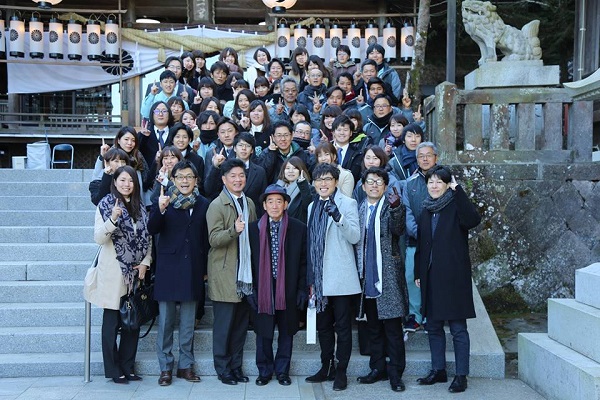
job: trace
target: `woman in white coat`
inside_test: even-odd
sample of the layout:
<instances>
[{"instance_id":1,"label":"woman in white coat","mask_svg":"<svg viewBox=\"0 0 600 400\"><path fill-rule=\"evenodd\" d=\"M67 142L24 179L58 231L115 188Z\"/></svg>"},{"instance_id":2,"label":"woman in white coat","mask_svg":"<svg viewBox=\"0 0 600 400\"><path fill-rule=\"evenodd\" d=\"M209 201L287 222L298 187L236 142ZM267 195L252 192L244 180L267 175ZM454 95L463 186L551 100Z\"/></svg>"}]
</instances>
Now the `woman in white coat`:
<instances>
[{"instance_id":1,"label":"woman in white coat","mask_svg":"<svg viewBox=\"0 0 600 400\"><path fill-rule=\"evenodd\" d=\"M121 323L119 310L120 300L133 286L136 279L143 279L151 263L151 239L147 226L148 219L145 208L141 203L139 182L135 170L129 166L122 166L115 171L110 193L101 200L96 210L94 236L95 242L102 246L96 269L96 286L91 288L86 286L85 297L89 302L104 309L102 328L102 347L105 375L116 383L124 384L142 379L133 372L138 343L139 329L135 331L121 330L121 339L118 347L116 339Z\"/></svg>"}]
</instances>

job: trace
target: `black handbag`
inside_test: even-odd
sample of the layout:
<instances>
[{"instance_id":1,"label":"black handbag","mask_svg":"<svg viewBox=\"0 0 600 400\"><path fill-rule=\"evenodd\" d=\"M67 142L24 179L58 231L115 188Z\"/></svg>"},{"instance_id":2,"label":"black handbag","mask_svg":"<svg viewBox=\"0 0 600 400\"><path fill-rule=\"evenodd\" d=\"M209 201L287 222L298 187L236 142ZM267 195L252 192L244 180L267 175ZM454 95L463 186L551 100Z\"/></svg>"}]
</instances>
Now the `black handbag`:
<instances>
[{"instance_id":1,"label":"black handbag","mask_svg":"<svg viewBox=\"0 0 600 400\"><path fill-rule=\"evenodd\" d=\"M134 331L140 329L141 326L152 320L152 324L159 313L158 302L153 299L154 283L147 284L142 280L138 280L131 292L121 297L120 304L121 329L125 331ZM142 337L146 336L148 332L147 333Z\"/></svg>"}]
</instances>

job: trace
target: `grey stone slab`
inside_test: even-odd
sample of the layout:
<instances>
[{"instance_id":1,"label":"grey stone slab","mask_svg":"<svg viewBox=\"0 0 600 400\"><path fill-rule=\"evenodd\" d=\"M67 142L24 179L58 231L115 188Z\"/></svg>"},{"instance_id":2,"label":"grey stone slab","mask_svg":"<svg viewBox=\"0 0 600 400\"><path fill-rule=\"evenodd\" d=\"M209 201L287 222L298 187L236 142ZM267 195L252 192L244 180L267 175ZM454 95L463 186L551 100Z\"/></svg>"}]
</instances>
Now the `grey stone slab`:
<instances>
[{"instance_id":1,"label":"grey stone slab","mask_svg":"<svg viewBox=\"0 0 600 400\"><path fill-rule=\"evenodd\" d=\"M33 385L33 383L38 379L27 379L9 378L5 378L0 380L0 396L19 395Z\"/></svg>"},{"instance_id":2,"label":"grey stone slab","mask_svg":"<svg viewBox=\"0 0 600 400\"><path fill-rule=\"evenodd\" d=\"M542 164L541 166L543 173L541 179L548 180L554 180L565 181L569 180L596 181L600 175L600 163L580 163L558 164Z\"/></svg>"},{"instance_id":3,"label":"grey stone slab","mask_svg":"<svg viewBox=\"0 0 600 400\"><path fill-rule=\"evenodd\" d=\"M548 336L552 339L600 363L600 335L590 333L594 332L600 332L600 309L581 303L574 299L548 299Z\"/></svg>"},{"instance_id":4,"label":"grey stone slab","mask_svg":"<svg viewBox=\"0 0 600 400\"><path fill-rule=\"evenodd\" d=\"M88 182L80 182L47 181L43 182L37 182L33 183L29 182L14 182L9 185L5 185L3 192L3 196L52 196L56 195L60 196L71 195L76 195L81 196L89 194L88 188L89 184Z\"/></svg>"},{"instance_id":5,"label":"grey stone slab","mask_svg":"<svg viewBox=\"0 0 600 400\"><path fill-rule=\"evenodd\" d=\"M27 264L24 262L12 262L8 263L0 263L0 281L15 281L26 280L27 276Z\"/></svg>"},{"instance_id":6,"label":"grey stone slab","mask_svg":"<svg viewBox=\"0 0 600 400\"><path fill-rule=\"evenodd\" d=\"M18 398L20 400L37 400L41 399L48 400L61 400L70 399L74 398L81 389L81 386L64 386L58 391L47 391L47 388L41 387L32 387L24 391Z\"/></svg>"},{"instance_id":7,"label":"grey stone slab","mask_svg":"<svg viewBox=\"0 0 600 400\"><path fill-rule=\"evenodd\" d=\"M48 242L53 243L91 243L95 240L93 238L94 226L66 226L54 227L48 227Z\"/></svg>"},{"instance_id":8,"label":"grey stone slab","mask_svg":"<svg viewBox=\"0 0 600 400\"><path fill-rule=\"evenodd\" d=\"M99 247L93 243L71 243L67 244L63 243L21 244L23 243L13 244L8 244L0 243L0 259L4 261L87 261L91 263Z\"/></svg>"},{"instance_id":9,"label":"grey stone slab","mask_svg":"<svg viewBox=\"0 0 600 400\"><path fill-rule=\"evenodd\" d=\"M88 180L88 170L74 169L69 170L65 169L47 170L32 170L0 169L0 181L7 182L46 182L50 181L55 182L84 182ZM91 180L91 175L89 177Z\"/></svg>"},{"instance_id":10,"label":"grey stone slab","mask_svg":"<svg viewBox=\"0 0 600 400\"><path fill-rule=\"evenodd\" d=\"M529 87L556 86L560 84L560 70L558 65L544 66L542 61L534 60L536 61L487 62L465 76L465 90L488 88Z\"/></svg>"},{"instance_id":11,"label":"grey stone slab","mask_svg":"<svg viewBox=\"0 0 600 400\"><path fill-rule=\"evenodd\" d=\"M68 206L68 197L66 196L27 196L8 196L2 195L0 198L0 210L16 210L20 209L27 210L67 210Z\"/></svg>"},{"instance_id":12,"label":"grey stone slab","mask_svg":"<svg viewBox=\"0 0 600 400\"><path fill-rule=\"evenodd\" d=\"M600 309L600 292L598 289L600 286L600 263L594 263L584 268L578 269L575 272L575 299L584 304Z\"/></svg>"},{"instance_id":13,"label":"grey stone slab","mask_svg":"<svg viewBox=\"0 0 600 400\"><path fill-rule=\"evenodd\" d=\"M87 195L81 196L68 196L68 210L93 210L97 207L91 202L91 200L89 193Z\"/></svg>"},{"instance_id":14,"label":"grey stone slab","mask_svg":"<svg viewBox=\"0 0 600 400\"><path fill-rule=\"evenodd\" d=\"M28 281L59 281L63 280L70 281L74 280L82 282L85 277L87 270L90 266L91 260L86 261L73 261L69 262L65 261L54 261L56 262L46 261L30 262L26 263L26 276ZM1 262L0 264L0 270L2 267Z\"/></svg>"},{"instance_id":15,"label":"grey stone slab","mask_svg":"<svg viewBox=\"0 0 600 400\"><path fill-rule=\"evenodd\" d=\"M22 281L6 282L0 282L0 292L3 296L0 296L0 303L38 303L61 302L76 302L84 300L82 295L83 285L82 281Z\"/></svg>"},{"instance_id":16,"label":"grey stone slab","mask_svg":"<svg viewBox=\"0 0 600 400\"><path fill-rule=\"evenodd\" d=\"M70 211L58 212L50 210L26 211L5 210L0 212L0 226L94 226L94 210L82 211Z\"/></svg>"},{"instance_id":17,"label":"grey stone slab","mask_svg":"<svg viewBox=\"0 0 600 400\"><path fill-rule=\"evenodd\" d=\"M47 227L35 226L0 226L0 243L48 243L49 232Z\"/></svg>"},{"instance_id":18,"label":"grey stone slab","mask_svg":"<svg viewBox=\"0 0 600 400\"><path fill-rule=\"evenodd\" d=\"M84 302L78 302L76 303L8 303L0 304L0 327L41 327L64 326L84 326ZM102 315L102 309L92 307L92 321L101 321Z\"/></svg>"},{"instance_id":19,"label":"grey stone slab","mask_svg":"<svg viewBox=\"0 0 600 400\"><path fill-rule=\"evenodd\" d=\"M600 364L561 344L549 338L547 334L539 333L519 333L518 360L519 378L548 399L555 400L596 399L600 398Z\"/></svg>"}]
</instances>

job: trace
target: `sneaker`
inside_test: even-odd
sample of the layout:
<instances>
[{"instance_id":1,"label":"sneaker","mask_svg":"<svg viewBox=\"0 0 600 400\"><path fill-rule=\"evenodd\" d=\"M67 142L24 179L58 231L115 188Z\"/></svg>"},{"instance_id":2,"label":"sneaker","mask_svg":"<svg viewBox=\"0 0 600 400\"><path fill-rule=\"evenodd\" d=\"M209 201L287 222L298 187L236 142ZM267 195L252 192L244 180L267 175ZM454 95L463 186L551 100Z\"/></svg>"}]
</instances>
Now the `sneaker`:
<instances>
[{"instance_id":1,"label":"sneaker","mask_svg":"<svg viewBox=\"0 0 600 400\"><path fill-rule=\"evenodd\" d=\"M415 331L423 329L423 326L418 323L414 318L414 316L412 316L405 322L404 326L404 330L408 332L415 332Z\"/></svg>"}]
</instances>

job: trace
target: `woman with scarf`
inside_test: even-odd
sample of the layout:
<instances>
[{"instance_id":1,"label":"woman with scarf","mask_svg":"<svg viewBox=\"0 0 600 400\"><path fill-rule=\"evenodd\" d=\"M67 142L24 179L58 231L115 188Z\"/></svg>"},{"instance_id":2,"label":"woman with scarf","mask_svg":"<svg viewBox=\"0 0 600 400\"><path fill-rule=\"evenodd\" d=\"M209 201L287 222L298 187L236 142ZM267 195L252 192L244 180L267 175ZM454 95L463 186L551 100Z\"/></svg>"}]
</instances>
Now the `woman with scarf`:
<instances>
[{"instance_id":1,"label":"woman with scarf","mask_svg":"<svg viewBox=\"0 0 600 400\"><path fill-rule=\"evenodd\" d=\"M420 218L415 259L414 275L416 285L421 288L422 314L426 321L425 328L428 333L432 364L432 369L426 377L418 379L419 385L429 385L439 382L447 382L445 351L446 343L444 325L447 320L453 340L456 366L456 375L448 390L452 392L462 392L466 390L469 367L470 343L466 319L475 317L472 289L471 266L468 241L469 230L476 227L481 221L481 217L461 186L457 184L449 169L438 165L430 169L425 176L427 186L428 196L423 203L423 209Z\"/></svg>"},{"instance_id":2,"label":"woman with scarf","mask_svg":"<svg viewBox=\"0 0 600 400\"><path fill-rule=\"evenodd\" d=\"M244 78L250 84L250 89L254 90L255 81L259 76L264 77L266 74L266 68L271 59L271 55L267 49L263 47L259 47L255 52L253 56L254 62L249 66L244 74Z\"/></svg>"},{"instance_id":3,"label":"woman with scarf","mask_svg":"<svg viewBox=\"0 0 600 400\"><path fill-rule=\"evenodd\" d=\"M193 142L193 147L197 154L204 159L206 159L206 154L209 154L216 145L215 141L218 139L216 124L219 119L219 116L216 112L207 110L208 111L201 112L197 119L197 125L200 129L200 136Z\"/></svg>"},{"instance_id":4,"label":"woman with scarf","mask_svg":"<svg viewBox=\"0 0 600 400\"><path fill-rule=\"evenodd\" d=\"M390 164L392 173L400 180L404 181L410 177L418 168L416 153L416 148L424 139L424 135L420 126L416 123L411 123L404 126L399 140L402 143L399 147L397 141L392 144L390 140L386 145L386 155L389 148L392 148ZM391 126L395 123L399 125L398 119L406 121L403 116L396 114L391 118Z\"/></svg>"},{"instance_id":5,"label":"woman with scarf","mask_svg":"<svg viewBox=\"0 0 600 400\"><path fill-rule=\"evenodd\" d=\"M309 205L312 201L315 190L310 184L310 174L304 162L298 157L294 156L287 160L283 164L276 184L284 187L290 198L287 210L288 215L305 223L307 219L307 210Z\"/></svg>"},{"instance_id":6,"label":"woman with scarf","mask_svg":"<svg viewBox=\"0 0 600 400\"><path fill-rule=\"evenodd\" d=\"M151 250L152 246L152 239L148 231L146 210L141 201L139 181L135 170L129 166L118 167L113 176L111 192L100 201L96 210L94 232L94 241L101 246L95 271L97 286L92 289L87 289L84 293L86 300L95 305L104 309L102 324L102 348L105 377L110 378L116 383L121 384L142 379L135 374L134 367L140 329L130 331L121 329L120 340L117 347L117 336L121 326L120 311L120 298L132 290L138 279L144 279L152 260Z\"/></svg>"},{"instance_id":7,"label":"woman with scarf","mask_svg":"<svg viewBox=\"0 0 600 400\"><path fill-rule=\"evenodd\" d=\"M255 150L255 155L259 157L264 149L268 148L270 142L270 138L273 133L273 131L270 118L266 104L260 100L255 100L250 103L249 110L249 118L250 124L247 128L247 131L251 133L255 138L256 143Z\"/></svg>"},{"instance_id":8,"label":"woman with scarf","mask_svg":"<svg viewBox=\"0 0 600 400\"><path fill-rule=\"evenodd\" d=\"M193 150L191 145L193 138L193 131L187 126L182 123L176 123L172 128L165 144L167 146L173 145L182 153L183 158L191 162L196 169L199 178L198 185L202 192L203 179L204 173L204 159L195 152Z\"/></svg>"},{"instance_id":9,"label":"woman with scarf","mask_svg":"<svg viewBox=\"0 0 600 400\"><path fill-rule=\"evenodd\" d=\"M293 343L293 336L298 332L300 312L307 300L306 273L306 225L296 219L290 217L286 211L290 198L283 187L274 184L267 187L259 199L265 212L261 219L250 224L249 229L250 245L252 258L253 294L249 298L250 305L255 313L254 328L256 334L256 362L259 374L255 385L263 386L269 383L274 372L280 385L288 386L292 383L289 374ZM273 357L273 345L274 329L277 324L278 339L277 354Z\"/></svg>"},{"instance_id":10,"label":"woman with scarf","mask_svg":"<svg viewBox=\"0 0 600 400\"><path fill-rule=\"evenodd\" d=\"M174 357L171 350L173 346L173 335L176 319L176 304L179 303L179 352L177 372L176 376L191 382L201 381L194 371L193 339L197 302L204 299L204 276L207 270L208 238L206 219L209 202L200 193L198 187L198 171L188 159L177 163L173 168L171 177L174 183L168 190L161 189L161 195L151 211L148 225L149 233L161 236L156 251L156 263L154 297L159 303L157 346L157 354L161 373L157 383L163 387L171 384L174 365Z\"/></svg>"}]
</instances>

